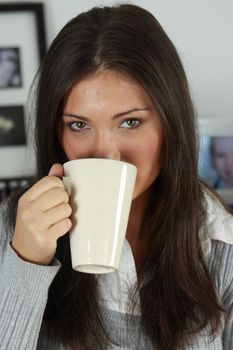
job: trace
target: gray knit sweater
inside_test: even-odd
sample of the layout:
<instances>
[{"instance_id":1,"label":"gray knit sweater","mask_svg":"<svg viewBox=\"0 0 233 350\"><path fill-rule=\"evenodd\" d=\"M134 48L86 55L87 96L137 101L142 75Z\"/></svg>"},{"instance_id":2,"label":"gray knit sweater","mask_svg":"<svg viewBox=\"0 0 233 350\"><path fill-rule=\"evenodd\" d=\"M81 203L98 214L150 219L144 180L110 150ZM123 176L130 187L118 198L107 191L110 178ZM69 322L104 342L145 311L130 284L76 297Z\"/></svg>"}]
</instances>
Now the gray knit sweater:
<instances>
[{"instance_id":1,"label":"gray knit sweater","mask_svg":"<svg viewBox=\"0 0 233 350\"><path fill-rule=\"evenodd\" d=\"M41 331L42 319L47 300L48 289L60 266L59 262L55 260L53 266L41 266L25 262L18 257L12 249L0 222L0 350L65 350L62 344L57 344L51 339L46 338ZM188 344L185 350L233 350L233 218L209 197L208 212L209 210L208 233L200 232L208 268L214 280L218 294L227 311L227 317L222 330L217 338L212 342L206 329L194 339L192 344ZM141 336L140 323L140 306L133 316L125 313L125 305L127 298L127 287L132 281L132 276L136 272L132 270L133 265L132 254L128 245L126 244L122 254L121 271L100 277L100 286L102 290L101 307L106 324L114 337L120 342L120 347L109 346L108 350L118 349L129 350L143 349L148 350L152 349L149 343Z\"/></svg>"}]
</instances>

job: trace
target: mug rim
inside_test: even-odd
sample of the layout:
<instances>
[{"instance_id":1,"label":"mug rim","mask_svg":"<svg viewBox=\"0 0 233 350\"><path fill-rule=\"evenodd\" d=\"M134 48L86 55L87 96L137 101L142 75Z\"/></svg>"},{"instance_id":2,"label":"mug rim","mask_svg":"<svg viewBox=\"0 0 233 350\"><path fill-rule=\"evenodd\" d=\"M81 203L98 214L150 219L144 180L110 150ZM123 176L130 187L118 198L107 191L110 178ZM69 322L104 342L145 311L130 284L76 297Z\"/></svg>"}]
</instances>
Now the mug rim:
<instances>
[{"instance_id":1,"label":"mug rim","mask_svg":"<svg viewBox=\"0 0 233 350\"><path fill-rule=\"evenodd\" d=\"M120 163L120 164L128 166L136 169L137 171L137 167L131 163L125 162L126 161L117 160L106 158L79 158L81 159L77 159L69 160L64 163L63 162L63 166L74 163L75 162L80 162L84 161L89 162L99 161L108 162Z\"/></svg>"}]
</instances>

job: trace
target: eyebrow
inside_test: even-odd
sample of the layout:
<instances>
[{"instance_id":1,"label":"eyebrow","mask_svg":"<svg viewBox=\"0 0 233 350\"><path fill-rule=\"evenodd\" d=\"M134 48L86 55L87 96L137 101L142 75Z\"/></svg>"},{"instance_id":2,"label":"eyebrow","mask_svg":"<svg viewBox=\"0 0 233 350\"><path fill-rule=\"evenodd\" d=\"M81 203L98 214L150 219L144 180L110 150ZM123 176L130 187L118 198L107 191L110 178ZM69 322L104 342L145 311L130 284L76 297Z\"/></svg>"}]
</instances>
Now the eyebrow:
<instances>
[{"instance_id":1,"label":"eyebrow","mask_svg":"<svg viewBox=\"0 0 233 350\"><path fill-rule=\"evenodd\" d=\"M143 108L135 108L121 112L117 113L118 114L113 115L112 119L115 120L125 115L126 115L130 114L134 112L147 111L151 109L149 107L145 107ZM80 115L69 113L63 113L63 117L73 117L79 119L81 119L85 121L89 121L89 119L87 117Z\"/></svg>"}]
</instances>

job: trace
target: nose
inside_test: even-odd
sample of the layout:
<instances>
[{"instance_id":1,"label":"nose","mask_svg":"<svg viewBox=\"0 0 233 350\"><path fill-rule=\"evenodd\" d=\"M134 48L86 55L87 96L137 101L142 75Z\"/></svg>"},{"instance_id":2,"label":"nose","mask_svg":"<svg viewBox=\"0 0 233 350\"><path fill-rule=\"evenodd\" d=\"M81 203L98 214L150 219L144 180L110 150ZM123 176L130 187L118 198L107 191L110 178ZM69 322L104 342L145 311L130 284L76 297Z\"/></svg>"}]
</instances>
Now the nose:
<instances>
[{"instance_id":1,"label":"nose","mask_svg":"<svg viewBox=\"0 0 233 350\"><path fill-rule=\"evenodd\" d=\"M112 135L106 134L100 133L102 134L96 135L95 141L93 147L93 152L92 157L95 158L102 158L116 160L121 160L121 154L120 149L118 144Z\"/></svg>"}]
</instances>

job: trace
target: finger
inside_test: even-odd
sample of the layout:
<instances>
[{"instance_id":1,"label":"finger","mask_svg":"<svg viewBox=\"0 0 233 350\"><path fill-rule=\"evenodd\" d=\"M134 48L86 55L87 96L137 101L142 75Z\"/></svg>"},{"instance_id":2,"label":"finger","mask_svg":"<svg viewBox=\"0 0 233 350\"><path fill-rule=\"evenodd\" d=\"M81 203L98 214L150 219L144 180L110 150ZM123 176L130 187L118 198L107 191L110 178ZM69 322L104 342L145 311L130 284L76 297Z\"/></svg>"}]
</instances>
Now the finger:
<instances>
[{"instance_id":1,"label":"finger","mask_svg":"<svg viewBox=\"0 0 233 350\"><path fill-rule=\"evenodd\" d=\"M69 202L69 197L67 191L63 188L61 188L55 187L42 194L37 200L35 204L36 204L35 210L42 213L53 208L58 206L60 204ZM33 203L30 203L31 207ZM33 207L30 208L33 209Z\"/></svg>"},{"instance_id":2,"label":"finger","mask_svg":"<svg viewBox=\"0 0 233 350\"><path fill-rule=\"evenodd\" d=\"M45 228L49 228L54 225L58 222L66 218L69 218L72 212L71 206L69 204L65 203L66 204L61 204L56 207L53 208L44 213L42 218L40 219L43 220L43 225Z\"/></svg>"},{"instance_id":3,"label":"finger","mask_svg":"<svg viewBox=\"0 0 233 350\"><path fill-rule=\"evenodd\" d=\"M70 219L68 218L66 218L58 222L52 226L50 228L48 234L56 240L60 237L64 235L71 229L72 225L72 223Z\"/></svg>"},{"instance_id":4,"label":"finger","mask_svg":"<svg viewBox=\"0 0 233 350\"><path fill-rule=\"evenodd\" d=\"M21 197L21 201L34 201L40 197L41 195L54 188L60 188L64 189L64 185L62 181L62 180L57 177L53 176L46 176L40 180L35 184Z\"/></svg>"},{"instance_id":5,"label":"finger","mask_svg":"<svg viewBox=\"0 0 233 350\"><path fill-rule=\"evenodd\" d=\"M62 178L64 175L64 170L62 165L57 163L53 165L50 170L48 175L51 176L56 176Z\"/></svg>"}]
</instances>

